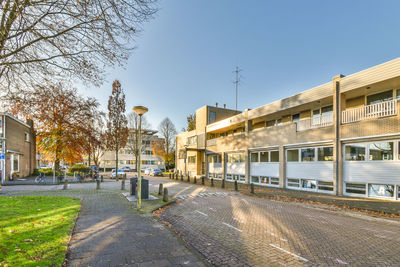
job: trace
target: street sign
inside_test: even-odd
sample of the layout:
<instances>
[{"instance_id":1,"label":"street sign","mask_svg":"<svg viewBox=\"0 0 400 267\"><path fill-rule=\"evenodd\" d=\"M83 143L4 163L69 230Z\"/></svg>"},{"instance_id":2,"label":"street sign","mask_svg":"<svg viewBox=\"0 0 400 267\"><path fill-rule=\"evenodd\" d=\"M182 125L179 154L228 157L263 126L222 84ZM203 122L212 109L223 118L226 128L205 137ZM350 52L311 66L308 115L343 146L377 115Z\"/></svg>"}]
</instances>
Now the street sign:
<instances>
[{"instance_id":1,"label":"street sign","mask_svg":"<svg viewBox=\"0 0 400 267\"><path fill-rule=\"evenodd\" d=\"M5 159L5 153L0 153L0 159Z\"/></svg>"}]
</instances>

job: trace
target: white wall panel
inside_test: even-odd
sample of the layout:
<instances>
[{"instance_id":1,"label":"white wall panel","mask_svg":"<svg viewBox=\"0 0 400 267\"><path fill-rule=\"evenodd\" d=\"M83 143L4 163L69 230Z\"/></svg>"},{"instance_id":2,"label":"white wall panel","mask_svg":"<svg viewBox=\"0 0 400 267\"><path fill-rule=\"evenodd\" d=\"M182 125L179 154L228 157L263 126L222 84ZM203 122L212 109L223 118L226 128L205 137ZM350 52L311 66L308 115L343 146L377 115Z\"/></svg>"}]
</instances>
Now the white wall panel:
<instances>
[{"instance_id":1,"label":"white wall panel","mask_svg":"<svg viewBox=\"0 0 400 267\"><path fill-rule=\"evenodd\" d=\"M244 175L245 173L245 163L227 163L227 169L226 173L236 174L240 174Z\"/></svg>"},{"instance_id":2,"label":"white wall panel","mask_svg":"<svg viewBox=\"0 0 400 267\"><path fill-rule=\"evenodd\" d=\"M366 162L356 161L345 161L343 167L343 178L345 182L352 182L386 184L400 184L400 161L370 161Z\"/></svg>"},{"instance_id":3,"label":"white wall panel","mask_svg":"<svg viewBox=\"0 0 400 267\"><path fill-rule=\"evenodd\" d=\"M266 176L279 177L279 162L272 162L268 163L264 162L256 162L250 164L250 175L259 176Z\"/></svg>"},{"instance_id":4,"label":"white wall panel","mask_svg":"<svg viewBox=\"0 0 400 267\"><path fill-rule=\"evenodd\" d=\"M333 161L327 161L325 162L287 162L286 169L286 178L307 178L312 179L329 181L333 180Z\"/></svg>"}]
</instances>

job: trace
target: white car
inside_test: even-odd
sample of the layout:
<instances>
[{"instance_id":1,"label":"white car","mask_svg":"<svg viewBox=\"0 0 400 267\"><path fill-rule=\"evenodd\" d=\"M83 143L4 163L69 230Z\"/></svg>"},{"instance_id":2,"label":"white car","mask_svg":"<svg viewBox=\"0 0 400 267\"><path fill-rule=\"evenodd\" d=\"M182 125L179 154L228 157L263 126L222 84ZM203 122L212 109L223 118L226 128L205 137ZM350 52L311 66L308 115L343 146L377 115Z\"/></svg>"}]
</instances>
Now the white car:
<instances>
[{"instance_id":1,"label":"white car","mask_svg":"<svg viewBox=\"0 0 400 267\"><path fill-rule=\"evenodd\" d=\"M117 175L119 176L117 177L121 177L126 174L124 172L122 169L118 169ZM116 176L115 169L113 169L111 174L111 178L116 178Z\"/></svg>"},{"instance_id":2,"label":"white car","mask_svg":"<svg viewBox=\"0 0 400 267\"><path fill-rule=\"evenodd\" d=\"M150 174L152 170L151 168L147 168L146 170L145 168L144 174L146 175L150 175Z\"/></svg>"}]
</instances>

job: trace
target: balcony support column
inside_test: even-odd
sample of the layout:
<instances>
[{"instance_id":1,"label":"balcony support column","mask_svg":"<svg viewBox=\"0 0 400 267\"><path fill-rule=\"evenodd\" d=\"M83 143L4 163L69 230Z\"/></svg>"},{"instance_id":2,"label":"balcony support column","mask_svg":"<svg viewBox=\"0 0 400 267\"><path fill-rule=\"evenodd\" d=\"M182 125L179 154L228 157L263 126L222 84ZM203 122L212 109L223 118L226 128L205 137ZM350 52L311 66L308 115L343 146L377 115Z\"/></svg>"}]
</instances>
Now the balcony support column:
<instances>
[{"instance_id":1,"label":"balcony support column","mask_svg":"<svg viewBox=\"0 0 400 267\"><path fill-rule=\"evenodd\" d=\"M344 110L344 104L345 102L340 92L340 80L344 75L338 75L333 78L333 108L334 112L333 116L334 126L334 133L333 156L333 179L334 191L336 195L343 195L343 161L342 144L340 138L340 130L342 118L341 111Z\"/></svg>"},{"instance_id":2,"label":"balcony support column","mask_svg":"<svg viewBox=\"0 0 400 267\"><path fill-rule=\"evenodd\" d=\"M286 164L285 149L283 145L280 145L279 148L279 187L281 188L285 188L286 186Z\"/></svg>"}]
</instances>

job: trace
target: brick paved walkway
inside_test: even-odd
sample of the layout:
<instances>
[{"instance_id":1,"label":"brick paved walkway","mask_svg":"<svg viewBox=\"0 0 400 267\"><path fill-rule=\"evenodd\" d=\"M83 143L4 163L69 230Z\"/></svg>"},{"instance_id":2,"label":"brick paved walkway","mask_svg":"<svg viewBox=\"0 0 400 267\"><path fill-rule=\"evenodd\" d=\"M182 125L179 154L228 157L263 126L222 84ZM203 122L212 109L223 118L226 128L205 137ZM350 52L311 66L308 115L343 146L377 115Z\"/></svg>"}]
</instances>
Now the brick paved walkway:
<instances>
[{"instance_id":1,"label":"brick paved walkway","mask_svg":"<svg viewBox=\"0 0 400 267\"><path fill-rule=\"evenodd\" d=\"M98 190L94 189L95 185L91 184L82 184L70 185L72 189L66 191L61 190L61 186L15 186L6 188L2 194L9 195L59 195L80 197L82 201L82 207L70 245L70 253L68 257L68 266L167 266L204 266L200 259L185 247L184 243L165 226L151 215L139 215L133 212L135 204L127 202L120 194L119 183L111 182L102 184L104 189Z\"/></svg>"}]
</instances>

